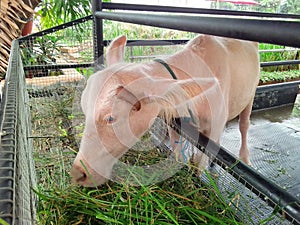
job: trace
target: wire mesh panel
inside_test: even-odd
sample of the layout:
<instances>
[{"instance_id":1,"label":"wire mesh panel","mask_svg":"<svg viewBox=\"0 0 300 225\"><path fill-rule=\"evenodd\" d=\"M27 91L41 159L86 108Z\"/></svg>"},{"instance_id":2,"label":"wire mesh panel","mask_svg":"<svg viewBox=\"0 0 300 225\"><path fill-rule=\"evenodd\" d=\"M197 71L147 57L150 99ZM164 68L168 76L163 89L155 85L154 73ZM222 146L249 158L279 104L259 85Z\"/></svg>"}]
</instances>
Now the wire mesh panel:
<instances>
[{"instance_id":1,"label":"wire mesh panel","mask_svg":"<svg viewBox=\"0 0 300 225\"><path fill-rule=\"evenodd\" d=\"M39 33L34 36L15 42L11 52L9 68L6 79L1 111L1 140L0 163L0 218L11 224L36 224L36 196L33 192L36 188L36 176L39 182L48 179L36 175L36 170L39 166L44 152L52 151L46 160L52 161L51 165L42 167L51 173L51 167L53 160L61 154L61 149L72 148L71 143L75 143L69 133L73 133L76 121L72 118L81 116L72 114L72 105L78 89L85 81L84 75L90 75L94 69L89 67L93 59L93 40L92 36L93 30L91 16L76 22ZM77 128L80 129L80 123Z\"/></svg>"},{"instance_id":2,"label":"wire mesh panel","mask_svg":"<svg viewBox=\"0 0 300 225\"><path fill-rule=\"evenodd\" d=\"M71 181L68 174L76 153L83 129L84 118L80 108L80 96L85 80L82 73L80 80L69 81L60 81L53 83L47 85L47 78L44 79L45 84L41 86L28 82L26 87L30 98L29 104L30 110L31 125L32 129L29 138L33 141L34 159L36 164L37 182L39 183L38 190L41 191L53 190L53 188L60 188L64 187L66 183L70 185ZM78 76L79 72L75 69L67 69L68 76ZM61 71L64 72L63 68Z\"/></svg>"},{"instance_id":3,"label":"wire mesh panel","mask_svg":"<svg viewBox=\"0 0 300 225\"><path fill-rule=\"evenodd\" d=\"M31 188L35 187L35 172L34 163L32 159L32 148L31 141L26 138L30 131L29 114L29 110L27 106L28 97L25 91L23 67L21 62L18 42L15 41L12 48L3 99L1 113L2 117L1 130L0 171L0 217L10 224L35 224L35 219L36 199Z\"/></svg>"},{"instance_id":4,"label":"wire mesh panel","mask_svg":"<svg viewBox=\"0 0 300 225\"><path fill-rule=\"evenodd\" d=\"M61 26L51 29L46 33L39 33L29 38L22 41L21 45L22 59L24 63L25 77L25 85L29 98L28 105L30 109L30 115L31 133L27 136L32 142L34 152L32 157L35 161L38 185L37 192L51 190L55 187L60 188L72 181L67 179L70 168L74 159L83 130L83 125L84 119L80 107L80 96L86 80L94 71L93 64L93 22L90 16L83 19ZM44 223L38 216L38 222L42 224Z\"/></svg>"},{"instance_id":5,"label":"wire mesh panel","mask_svg":"<svg viewBox=\"0 0 300 225\"><path fill-rule=\"evenodd\" d=\"M91 62L93 59L93 40L92 36L93 30L93 26L92 17L85 17L85 18L65 24L21 38L20 37L21 44L20 44L23 62L25 69L30 66L37 65L50 65ZM39 76L45 75L46 71L38 71Z\"/></svg>"}]
</instances>

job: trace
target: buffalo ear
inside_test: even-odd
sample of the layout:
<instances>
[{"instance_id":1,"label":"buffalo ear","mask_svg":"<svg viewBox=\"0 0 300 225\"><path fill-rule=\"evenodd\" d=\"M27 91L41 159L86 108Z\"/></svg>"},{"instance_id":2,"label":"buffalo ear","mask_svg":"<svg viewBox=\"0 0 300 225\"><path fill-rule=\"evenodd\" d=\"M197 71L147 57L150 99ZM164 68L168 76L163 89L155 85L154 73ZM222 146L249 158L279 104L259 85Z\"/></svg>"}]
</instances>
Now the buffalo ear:
<instances>
[{"instance_id":1,"label":"buffalo ear","mask_svg":"<svg viewBox=\"0 0 300 225\"><path fill-rule=\"evenodd\" d=\"M128 103L132 105L132 110L137 111L139 111L141 108L141 103L137 97L131 92L124 87L122 86L121 86L117 88L116 93L117 98L127 102Z\"/></svg>"},{"instance_id":2,"label":"buffalo ear","mask_svg":"<svg viewBox=\"0 0 300 225\"><path fill-rule=\"evenodd\" d=\"M171 105L176 106L186 102L195 97L206 96L204 95L209 95L209 92L213 90L216 91L218 87L218 83L217 79L212 77L213 78L196 78L192 79L180 80L173 82L167 86L165 86L165 91L162 95L161 94L159 99L164 101L164 100L170 103Z\"/></svg>"},{"instance_id":3,"label":"buffalo ear","mask_svg":"<svg viewBox=\"0 0 300 225\"><path fill-rule=\"evenodd\" d=\"M107 50L106 57L108 67L109 66L113 65L120 62L123 62L124 56L124 51L126 43L126 36L123 35L113 40L109 46Z\"/></svg>"},{"instance_id":4,"label":"buffalo ear","mask_svg":"<svg viewBox=\"0 0 300 225\"><path fill-rule=\"evenodd\" d=\"M213 91L212 90L216 91L219 86L217 85L219 84L217 79L215 77L211 77L205 78L198 78L183 80L178 82L178 86L186 92L188 96L192 98L195 97L203 95L209 95L209 91Z\"/></svg>"},{"instance_id":5,"label":"buffalo ear","mask_svg":"<svg viewBox=\"0 0 300 225\"><path fill-rule=\"evenodd\" d=\"M194 79L180 80L162 84L165 90L163 93L159 93L155 95L151 96L151 100L156 102L160 107L162 114L168 123L174 118L180 116L186 116L190 115L190 111L196 111L194 98L198 98L209 101L213 97L215 92L218 91L218 81L214 78L196 78Z\"/></svg>"}]
</instances>

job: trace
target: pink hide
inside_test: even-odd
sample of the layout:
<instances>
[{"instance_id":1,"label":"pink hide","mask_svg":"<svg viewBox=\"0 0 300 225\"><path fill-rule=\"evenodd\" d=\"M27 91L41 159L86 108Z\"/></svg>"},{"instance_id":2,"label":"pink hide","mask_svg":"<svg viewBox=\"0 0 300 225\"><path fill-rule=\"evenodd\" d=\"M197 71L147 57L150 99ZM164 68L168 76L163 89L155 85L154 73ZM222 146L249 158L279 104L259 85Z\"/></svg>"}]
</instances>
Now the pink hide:
<instances>
[{"instance_id":1,"label":"pink hide","mask_svg":"<svg viewBox=\"0 0 300 225\"><path fill-rule=\"evenodd\" d=\"M247 133L252 104L259 78L259 60L257 43L205 35L199 35L188 43L183 50L165 59L165 61L171 68L179 80L174 80L166 68L158 62L130 63L123 63L124 48L126 44L126 37L122 36L116 39L110 44L106 56L108 67L96 73L89 78L81 100L82 108L86 118L85 127L79 151L71 171L74 181L83 186L97 186L102 184L110 178L113 166L124 153L137 142L142 135L149 129L157 115L163 116L167 121L174 117L183 116L190 116L188 110L191 110L196 120L196 125L201 132L218 143L226 123L239 115L239 126L241 134L241 142L240 157L245 163L250 164L249 153L247 146ZM179 139L174 134L171 141Z\"/></svg>"}]
</instances>

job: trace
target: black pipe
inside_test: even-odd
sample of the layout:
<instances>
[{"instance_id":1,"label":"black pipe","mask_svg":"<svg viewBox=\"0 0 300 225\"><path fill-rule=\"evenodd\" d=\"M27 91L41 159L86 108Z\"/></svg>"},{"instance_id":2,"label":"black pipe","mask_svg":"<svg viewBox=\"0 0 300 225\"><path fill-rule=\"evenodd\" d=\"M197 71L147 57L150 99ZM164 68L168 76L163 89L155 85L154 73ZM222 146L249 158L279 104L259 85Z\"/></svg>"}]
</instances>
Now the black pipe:
<instances>
[{"instance_id":1,"label":"black pipe","mask_svg":"<svg viewBox=\"0 0 300 225\"><path fill-rule=\"evenodd\" d=\"M281 212L285 213L287 219L296 224L300 224L300 205L298 199L262 175L258 173L252 168L240 161L233 155L223 147L217 144L199 132L196 127L193 126L183 118L177 118L171 125L173 129L185 138L210 157L217 160L214 161L234 177L241 183L262 199L267 202L270 206L274 208L279 206Z\"/></svg>"},{"instance_id":2,"label":"black pipe","mask_svg":"<svg viewBox=\"0 0 300 225\"><path fill-rule=\"evenodd\" d=\"M128 40L127 42L127 46L160 46L177 45L181 45L186 44L189 40L184 39L180 40L170 40L164 39L166 40ZM262 67L278 66L285 65L295 65L300 64L300 60L288 60L284 61L277 61L261 62L260 65ZM104 40L103 43L104 46L108 46L111 41L112 40Z\"/></svg>"},{"instance_id":3,"label":"black pipe","mask_svg":"<svg viewBox=\"0 0 300 225\"><path fill-rule=\"evenodd\" d=\"M37 65L25 66L23 67L24 71L35 70L54 70L63 69L80 68L84 68L93 67L94 65L94 63L84 63L78 64L72 63L70 64L63 64L45 65Z\"/></svg>"},{"instance_id":4,"label":"black pipe","mask_svg":"<svg viewBox=\"0 0 300 225\"><path fill-rule=\"evenodd\" d=\"M93 26L94 32L93 38L94 44L93 42L94 50L94 58L95 64L94 68L95 72L99 70L100 68L101 67L97 65L102 65L104 62L103 54L104 54L103 35L103 19L99 17L94 17L94 28ZM102 0L93 0L92 2L92 6L93 14L94 14L98 11L102 11Z\"/></svg>"},{"instance_id":5,"label":"black pipe","mask_svg":"<svg viewBox=\"0 0 300 225\"><path fill-rule=\"evenodd\" d=\"M127 40L127 42L126 46L159 46L176 45L186 44L189 40L184 39L180 40L166 40L168 39L162 40L163 39L159 40ZM108 46L111 41L112 40L104 40L103 43L104 46Z\"/></svg>"},{"instance_id":6,"label":"black pipe","mask_svg":"<svg viewBox=\"0 0 300 225\"><path fill-rule=\"evenodd\" d=\"M86 68L95 66L95 64L93 63L80 63L78 64L72 63L68 64L64 64L36 65L24 66L24 71L33 70L50 70L61 69L80 68ZM300 64L300 60L291 60L287 61L283 61L265 62L261 62L261 67L275 66L286 65L293 65ZM133 44L131 45L129 42L128 46L150 46L148 42L146 42L140 45L141 44L134 44L137 42L133 41L132 42ZM155 46L156 45L160 46L160 42L154 42L153 45L150 45L151 46ZM104 41L104 46L107 46L107 41ZM170 44L171 45L172 45L171 41Z\"/></svg>"},{"instance_id":7,"label":"black pipe","mask_svg":"<svg viewBox=\"0 0 300 225\"><path fill-rule=\"evenodd\" d=\"M18 38L18 39L20 42L32 39L36 38L34 37L39 37L62 30L75 25L80 24L89 20L91 20L93 19L93 15L90 15L79 19L77 19L73 21L62 24L51 28L38 32L25 36Z\"/></svg>"},{"instance_id":8,"label":"black pipe","mask_svg":"<svg viewBox=\"0 0 300 225\"><path fill-rule=\"evenodd\" d=\"M285 61L275 61L265 62L261 62L260 65L262 67L279 66L284 65L295 65L300 64L300 60L287 60Z\"/></svg>"},{"instance_id":9,"label":"black pipe","mask_svg":"<svg viewBox=\"0 0 300 225\"><path fill-rule=\"evenodd\" d=\"M78 64L73 63L69 64L63 64L43 65L36 65L24 66L24 71L33 70L51 70L60 69L79 68L86 68L95 66L95 64L93 63L82 63ZM300 64L300 60L289 60L287 61L283 61L265 62L261 62L260 65L262 67L276 66L287 65L293 65ZM150 43L146 42L140 45L141 44L135 44L137 42L133 41L132 42L130 42L134 44L129 44L128 46L149 46L149 44ZM150 45L151 46L160 45L160 42L154 42L153 45ZM104 41L104 46L107 46L107 41ZM170 44L171 45L172 45L171 41Z\"/></svg>"},{"instance_id":10,"label":"black pipe","mask_svg":"<svg viewBox=\"0 0 300 225\"><path fill-rule=\"evenodd\" d=\"M209 34L214 35L261 42L283 45L288 46L300 47L300 22L272 20L244 19L240 18L216 17L194 16L170 15L147 14L112 12L95 12L95 16L99 18L144 25L154 26L158 27L174 29L184 31Z\"/></svg>"},{"instance_id":11,"label":"black pipe","mask_svg":"<svg viewBox=\"0 0 300 225\"><path fill-rule=\"evenodd\" d=\"M102 3L102 7L103 9L114 10L123 10L146 11L160 12L177 13L200 14L221 15L244 16L262 17L285 18L300 19L300 15L296 14L271 13L255 12L247 11L225 10L216 9L194 8L184 7L164 6L146 5L134 4L112 3L108 3L104 2Z\"/></svg>"}]
</instances>

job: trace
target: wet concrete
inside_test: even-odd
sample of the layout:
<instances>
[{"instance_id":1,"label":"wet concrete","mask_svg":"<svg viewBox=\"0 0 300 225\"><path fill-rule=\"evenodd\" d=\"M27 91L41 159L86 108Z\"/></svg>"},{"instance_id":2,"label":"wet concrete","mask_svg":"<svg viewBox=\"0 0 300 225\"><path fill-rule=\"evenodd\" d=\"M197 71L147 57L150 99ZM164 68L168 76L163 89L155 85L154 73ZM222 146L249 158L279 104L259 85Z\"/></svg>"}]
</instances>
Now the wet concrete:
<instances>
[{"instance_id":1,"label":"wet concrete","mask_svg":"<svg viewBox=\"0 0 300 225\"><path fill-rule=\"evenodd\" d=\"M285 106L272 109L265 110L253 112L251 118L252 125L253 124L258 124L266 122L271 122L275 123L276 122L281 123L284 125L289 126L295 129L296 130L300 131L300 94L298 94L294 105Z\"/></svg>"},{"instance_id":2,"label":"wet concrete","mask_svg":"<svg viewBox=\"0 0 300 225\"><path fill-rule=\"evenodd\" d=\"M287 106L274 109L265 110L257 112L253 112L251 118L251 124L248 135L248 146L250 151L252 166L259 173L282 188L295 197L300 201L300 95L298 95L295 104L291 106ZM246 201L240 203L240 207L250 216L253 223L255 224L271 215L273 209L236 181L234 181L225 173L220 175L219 186L223 188L222 192L227 193L237 190ZM225 130L221 141L221 145L234 154L238 155L240 144L240 135L237 120L229 122ZM267 224L290 224L290 223L277 217Z\"/></svg>"}]
</instances>

